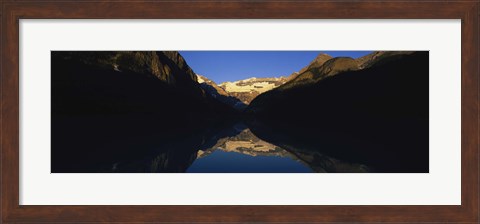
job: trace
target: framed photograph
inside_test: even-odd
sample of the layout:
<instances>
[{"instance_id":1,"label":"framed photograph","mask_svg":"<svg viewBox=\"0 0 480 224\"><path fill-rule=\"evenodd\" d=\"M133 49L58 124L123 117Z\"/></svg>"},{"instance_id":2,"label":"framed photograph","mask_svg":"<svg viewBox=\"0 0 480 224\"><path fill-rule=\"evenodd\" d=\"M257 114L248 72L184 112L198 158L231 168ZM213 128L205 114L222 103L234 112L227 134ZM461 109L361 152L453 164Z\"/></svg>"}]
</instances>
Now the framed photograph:
<instances>
[{"instance_id":1,"label":"framed photograph","mask_svg":"<svg viewBox=\"0 0 480 224\"><path fill-rule=\"evenodd\" d=\"M43 222L48 223L109 222L115 223L162 222L334 222L479 223L479 25L480 5L479 1L306 1L42 1L2 1L1 6L1 217L3 223Z\"/></svg>"}]
</instances>

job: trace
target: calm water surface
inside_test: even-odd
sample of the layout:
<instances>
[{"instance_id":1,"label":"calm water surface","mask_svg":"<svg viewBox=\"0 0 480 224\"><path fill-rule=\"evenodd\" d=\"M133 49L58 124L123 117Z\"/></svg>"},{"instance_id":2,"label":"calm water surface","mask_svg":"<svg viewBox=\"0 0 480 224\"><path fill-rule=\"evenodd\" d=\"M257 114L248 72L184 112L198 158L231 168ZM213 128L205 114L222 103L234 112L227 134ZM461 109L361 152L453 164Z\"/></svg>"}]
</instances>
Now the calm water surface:
<instances>
[{"instance_id":1,"label":"calm water surface","mask_svg":"<svg viewBox=\"0 0 480 224\"><path fill-rule=\"evenodd\" d=\"M245 129L236 136L228 137L219 140L213 147L203 150L199 150L196 159L193 163L186 171L192 173L282 173L306 173L314 171L304 162L291 153L277 146L264 141L257 138L249 129Z\"/></svg>"},{"instance_id":2,"label":"calm water surface","mask_svg":"<svg viewBox=\"0 0 480 224\"><path fill-rule=\"evenodd\" d=\"M78 133L62 132L56 132L52 156L52 173L104 173L108 172L131 173L280 173L342 172L370 172L369 168L363 165L345 162L325 155L319 150L313 150L303 146L294 146L287 144L274 144L261 139L254 134L245 124L239 123L221 128L200 130L195 134L176 136L168 136L164 134L137 134L129 129L113 127L117 122L107 122L103 119L105 129L101 128L91 129L98 126L99 122L89 120L74 120L70 119L55 126L55 130L63 130L62 125L70 127L77 126Z\"/></svg>"}]
</instances>

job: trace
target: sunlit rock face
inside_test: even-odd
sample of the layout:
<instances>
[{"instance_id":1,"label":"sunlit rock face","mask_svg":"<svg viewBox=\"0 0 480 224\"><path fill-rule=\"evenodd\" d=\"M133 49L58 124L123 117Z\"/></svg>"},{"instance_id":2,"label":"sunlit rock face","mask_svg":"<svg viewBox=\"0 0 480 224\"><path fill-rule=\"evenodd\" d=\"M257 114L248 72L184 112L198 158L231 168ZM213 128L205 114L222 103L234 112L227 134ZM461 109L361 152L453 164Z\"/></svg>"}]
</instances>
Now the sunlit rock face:
<instances>
[{"instance_id":1,"label":"sunlit rock face","mask_svg":"<svg viewBox=\"0 0 480 224\"><path fill-rule=\"evenodd\" d=\"M256 97L261 94L265 92L273 89L283 84L288 81L287 77L271 78L257 78L253 77L248 79L231 82L225 82L218 85L222 88L232 96L236 97L244 103L248 104Z\"/></svg>"},{"instance_id":2,"label":"sunlit rock face","mask_svg":"<svg viewBox=\"0 0 480 224\"><path fill-rule=\"evenodd\" d=\"M240 110L245 109L247 105L236 97L232 95L221 87L219 86L213 81L201 75L197 74L197 80L201 87L205 92L209 94L215 99L236 109Z\"/></svg>"},{"instance_id":3,"label":"sunlit rock face","mask_svg":"<svg viewBox=\"0 0 480 224\"><path fill-rule=\"evenodd\" d=\"M310 85L322 80L328 77L333 76L342 72L350 71L354 71L359 69L358 64L353 58L345 57L341 57L333 58L325 54L321 54L306 67L296 74L292 74L289 78L288 82L280 86L277 90L286 90L290 89L304 85Z\"/></svg>"}]
</instances>

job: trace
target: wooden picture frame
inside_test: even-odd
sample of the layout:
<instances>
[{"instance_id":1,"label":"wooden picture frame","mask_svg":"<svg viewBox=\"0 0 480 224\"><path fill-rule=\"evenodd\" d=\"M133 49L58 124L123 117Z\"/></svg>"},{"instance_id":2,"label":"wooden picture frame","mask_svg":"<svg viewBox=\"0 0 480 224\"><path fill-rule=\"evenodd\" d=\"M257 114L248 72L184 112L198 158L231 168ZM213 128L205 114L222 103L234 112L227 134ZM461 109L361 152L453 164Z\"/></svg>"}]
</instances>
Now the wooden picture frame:
<instances>
[{"instance_id":1,"label":"wooden picture frame","mask_svg":"<svg viewBox=\"0 0 480 224\"><path fill-rule=\"evenodd\" d=\"M479 223L479 218L479 51L479 34L480 2L476 0L451 1L321 1L224 1L107 1L77 1L71 0L53 1L49 0L29 1L8 0L0 2L1 12L0 30L1 34L1 205L2 223L34 222L56 223L101 222L294 222L450 222ZM19 19L179 19L350 19L461 19L461 75L462 94L461 105L461 153L461 205L427 206L127 206L27 206L19 205Z\"/></svg>"}]
</instances>

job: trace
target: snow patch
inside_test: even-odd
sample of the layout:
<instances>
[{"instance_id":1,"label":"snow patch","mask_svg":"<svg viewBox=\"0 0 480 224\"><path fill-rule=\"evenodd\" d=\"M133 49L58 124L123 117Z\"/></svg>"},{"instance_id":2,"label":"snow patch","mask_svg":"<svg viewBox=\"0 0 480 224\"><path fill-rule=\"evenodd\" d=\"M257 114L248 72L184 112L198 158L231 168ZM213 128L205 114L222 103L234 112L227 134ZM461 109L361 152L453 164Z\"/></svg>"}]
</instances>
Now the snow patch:
<instances>
[{"instance_id":1,"label":"snow patch","mask_svg":"<svg viewBox=\"0 0 480 224\"><path fill-rule=\"evenodd\" d=\"M275 83L267 82L254 82L250 83L246 86L245 81L238 81L236 82L226 82L221 84L221 88L222 87L228 92L251 92L255 91L261 93L265 92L274 88L277 86Z\"/></svg>"},{"instance_id":2,"label":"snow patch","mask_svg":"<svg viewBox=\"0 0 480 224\"><path fill-rule=\"evenodd\" d=\"M197 79L198 83L203 83L207 81L203 79L200 75L196 74L197 75Z\"/></svg>"}]
</instances>

